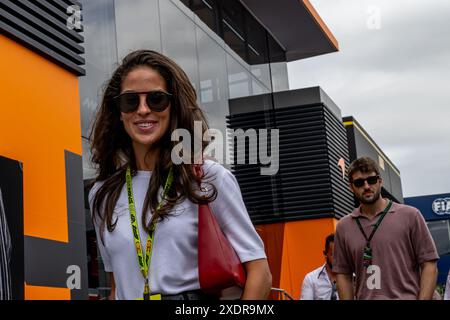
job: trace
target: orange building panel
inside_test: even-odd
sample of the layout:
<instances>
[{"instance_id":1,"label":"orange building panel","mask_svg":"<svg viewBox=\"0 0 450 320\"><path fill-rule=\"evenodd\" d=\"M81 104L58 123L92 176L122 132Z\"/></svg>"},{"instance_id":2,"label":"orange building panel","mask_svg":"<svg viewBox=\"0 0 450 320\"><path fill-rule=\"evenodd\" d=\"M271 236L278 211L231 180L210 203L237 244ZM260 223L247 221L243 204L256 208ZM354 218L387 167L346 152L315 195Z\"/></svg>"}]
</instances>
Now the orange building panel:
<instances>
[{"instance_id":1,"label":"orange building panel","mask_svg":"<svg viewBox=\"0 0 450 320\"><path fill-rule=\"evenodd\" d=\"M263 240L265 247L267 256L273 279L272 287L283 289L295 299L299 299L301 292L301 285L306 274L325 263L323 252L325 239L329 234L335 231L337 220L334 218L323 218L262 225L256 225L256 230Z\"/></svg>"},{"instance_id":2,"label":"orange building panel","mask_svg":"<svg viewBox=\"0 0 450 320\"><path fill-rule=\"evenodd\" d=\"M37 286L32 286L25 284L25 300L71 300L71 294L70 289L66 288L45 287Z\"/></svg>"},{"instance_id":3,"label":"orange building panel","mask_svg":"<svg viewBox=\"0 0 450 320\"><path fill-rule=\"evenodd\" d=\"M0 35L0 77L2 101L0 123L0 155L21 161L24 169L24 235L64 242L68 242L68 231L64 150L82 155L78 83L78 77L1 34Z\"/></svg>"}]
</instances>

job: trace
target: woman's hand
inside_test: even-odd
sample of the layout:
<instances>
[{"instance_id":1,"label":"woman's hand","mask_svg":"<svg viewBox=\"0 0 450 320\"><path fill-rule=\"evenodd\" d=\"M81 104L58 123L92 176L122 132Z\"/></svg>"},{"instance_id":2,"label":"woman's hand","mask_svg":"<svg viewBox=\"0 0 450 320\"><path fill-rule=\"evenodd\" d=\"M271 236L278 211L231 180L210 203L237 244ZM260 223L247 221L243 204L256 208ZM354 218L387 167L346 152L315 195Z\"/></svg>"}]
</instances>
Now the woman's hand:
<instances>
[{"instance_id":1,"label":"woman's hand","mask_svg":"<svg viewBox=\"0 0 450 320\"><path fill-rule=\"evenodd\" d=\"M272 277L267 260L268 259L259 259L243 263L246 270L247 277L245 286L243 294L241 298L243 300L262 300L267 299L271 289L272 283Z\"/></svg>"}]
</instances>

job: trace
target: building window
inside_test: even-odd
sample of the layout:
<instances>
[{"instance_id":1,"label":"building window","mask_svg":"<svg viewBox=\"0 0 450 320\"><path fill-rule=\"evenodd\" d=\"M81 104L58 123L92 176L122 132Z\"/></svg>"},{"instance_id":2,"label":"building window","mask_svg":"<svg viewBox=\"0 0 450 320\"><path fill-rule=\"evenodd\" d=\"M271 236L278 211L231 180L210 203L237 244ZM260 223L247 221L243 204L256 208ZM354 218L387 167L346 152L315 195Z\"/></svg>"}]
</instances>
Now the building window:
<instances>
[{"instance_id":1,"label":"building window","mask_svg":"<svg viewBox=\"0 0 450 320\"><path fill-rule=\"evenodd\" d=\"M268 49L267 44L266 31L253 16L248 13L245 16L245 26L247 41L249 65L255 65L268 63Z\"/></svg>"},{"instance_id":2,"label":"building window","mask_svg":"<svg viewBox=\"0 0 450 320\"><path fill-rule=\"evenodd\" d=\"M226 19L223 19L223 32L225 43L245 61L247 61L246 48L245 41L242 35L235 29L233 27Z\"/></svg>"},{"instance_id":3,"label":"building window","mask_svg":"<svg viewBox=\"0 0 450 320\"><path fill-rule=\"evenodd\" d=\"M216 20L217 13L217 8L216 1L212 0L181 0L182 4L183 3L195 13L210 29L217 33L218 30Z\"/></svg>"},{"instance_id":4,"label":"building window","mask_svg":"<svg viewBox=\"0 0 450 320\"><path fill-rule=\"evenodd\" d=\"M437 221L428 221L427 224L431 234L433 238L439 255L445 255L450 253L450 220L439 220Z\"/></svg>"},{"instance_id":5,"label":"building window","mask_svg":"<svg viewBox=\"0 0 450 320\"><path fill-rule=\"evenodd\" d=\"M267 32L263 26L258 22L238 0L179 0L183 3L191 10L212 30L222 38L229 47L241 57L244 61L250 65L260 65L272 62L286 62L285 52L271 36Z\"/></svg>"},{"instance_id":6,"label":"building window","mask_svg":"<svg viewBox=\"0 0 450 320\"><path fill-rule=\"evenodd\" d=\"M269 55L269 59L271 63L280 62L286 62L286 54L285 52L272 36L268 33L268 43Z\"/></svg>"}]
</instances>

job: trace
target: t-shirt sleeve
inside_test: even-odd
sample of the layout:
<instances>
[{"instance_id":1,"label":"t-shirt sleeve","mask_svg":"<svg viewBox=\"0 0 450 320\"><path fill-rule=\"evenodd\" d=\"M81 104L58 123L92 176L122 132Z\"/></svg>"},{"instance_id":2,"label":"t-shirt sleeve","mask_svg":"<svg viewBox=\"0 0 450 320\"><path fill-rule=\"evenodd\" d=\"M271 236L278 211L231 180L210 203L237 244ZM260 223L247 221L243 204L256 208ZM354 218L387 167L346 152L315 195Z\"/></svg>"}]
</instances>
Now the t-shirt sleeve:
<instances>
[{"instance_id":1,"label":"t-shirt sleeve","mask_svg":"<svg viewBox=\"0 0 450 320\"><path fill-rule=\"evenodd\" d=\"M417 259L418 263L421 264L425 262L430 261L438 260L439 258L434 241L423 217L419 210L415 210L414 218L411 233L411 238Z\"/></svg>"},{"instance_id":2,"label":"t-shirt sleeve","mask_svg":"<svg viewBox=\"0 0 450 320\"><path fill-rule=\"evenodd\" d=\"M312 283L310 274L307 274L304 279L303 282L301 290L301 295L300 300L314 300L314 294L313 283Z\"/></svg>"},{"instance_id":3,"label":"t-shirt sleeve","mask_svg":"<svg viewBox=\"0 0 450 320\"><path fill-rule=\"evenodd\" d=\"M263 242L253 226L244 203L237 180L231 172L220 165L214 163L210 168L217 173L211 182L215 185L218 193L216 199L211 203L211 207L219 225L227 238L230 242L242 262L266 258Z\"/></svg>"},{"instance_id":4,"label":"t-shirt sleeve","mask_svg":"<svg viewBox=\"0 0 450 320\"><path fill-rule=\"evenodd\" d=\"M333 264L332 270L336 273L347 274L352 274L352 270L351 257L348 252L348 249L345 242L345 234L344 236L345 229L343 225L343 219L337 224L334 241Z\"/></svg>"},{"instance_id":5,"label":"t-shirt sleeve","mask_svg":"<svg viewBox=\"0 0 450 320\"><path fill-rule=\"evenodd\" d=\"M101 234L100 227L101 221L100 223L99 219L97 215L94 219L93 217L93 222L95 229L97 242L97 246L101 255L105 271L108 272L113 272L111 261L110 257L106 248L103 242L102 241L100 234ZM93 211L93 201L95 194L101 185L99 183L95 183L89 193L89 202L91 215L92 217Z\"/></svg>"}]
</instances>

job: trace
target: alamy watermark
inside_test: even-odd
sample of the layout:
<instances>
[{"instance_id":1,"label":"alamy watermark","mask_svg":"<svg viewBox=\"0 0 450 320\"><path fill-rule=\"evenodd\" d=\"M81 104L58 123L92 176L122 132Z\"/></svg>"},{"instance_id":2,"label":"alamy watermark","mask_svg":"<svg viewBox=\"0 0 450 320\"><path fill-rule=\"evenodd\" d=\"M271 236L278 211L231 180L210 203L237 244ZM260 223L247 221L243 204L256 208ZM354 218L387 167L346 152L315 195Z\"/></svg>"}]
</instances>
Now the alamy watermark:
<instances>
[{"instance_id":1,"label":"alamy watermark","mask_svg":"<svg viewBox=\"0 0 450 320\"><path fill-rule=\"evenodd\" d=\"M81 12L81 8L77 5L70 5L72 6L68 6L66 12L69 16L67 19L66 24L67 28L71 30L80 30L82 29L82 25L81 20L82 22Z\"/></svg>"},{"instance_id":2,"label":"alamy watermark","mask_svg":"<svg viewBox=\"0 0 450 320\"><path fill-rule=\"evenodd\" d=\"M214 157L220 164L235 164L235 157L237 164L261 164L260 175L275 175L279 169L279 129L248 129L244 131L243 129L227 129L225 138L220 130L214 129L208 129L202 134L202 121L194 121L194 137L192 138L191 133L185 129L177 129L172 132L171 140L179 142L171 151L171 159L174 164L179 164L183 163L188 164L200 164L203 160L203 155L214 155ZM208 146L202 151L203 142L209 142ZM227 141L230 141L232 148L227 148ZM248 140L248 150L246 147ZM236 151L232 152L231 149Z\"/></svg>"},{"instance_id":3,"label":"alamy watermark","mask_svg":"<svg viewBox=\"0 0 450 320\"><path fill-rule=\"evenodd\" d=\"M71 265L67 267L66 273L70 275L67 279L66 284L67 288L71 289L81 289L81 268L77 265Z\"/></svg>"},{"instance_id":4,"label":"alamy watermark","mask_svg":"<svg viewBox=\"0 0 450 320\"><path fill-rule=\"evenodd\" d=\"M367 12L369 16L366 22L366 25L369 30L380 30L381 28L381 7L372 5L367 8Z\"/></svg>"},{"instance_id":5,"label":"alamy watermark","mask_svg":"<svg viewBox=\"0 0 450 320\"><path fill-rule=\"evenodd\" d=\"M381 270L379 266L375 265L371 265L367 267L366 273L369 275L366 281L366 285L369 290L380 289L381 289Z\"/></svg>"}]
</instances>

